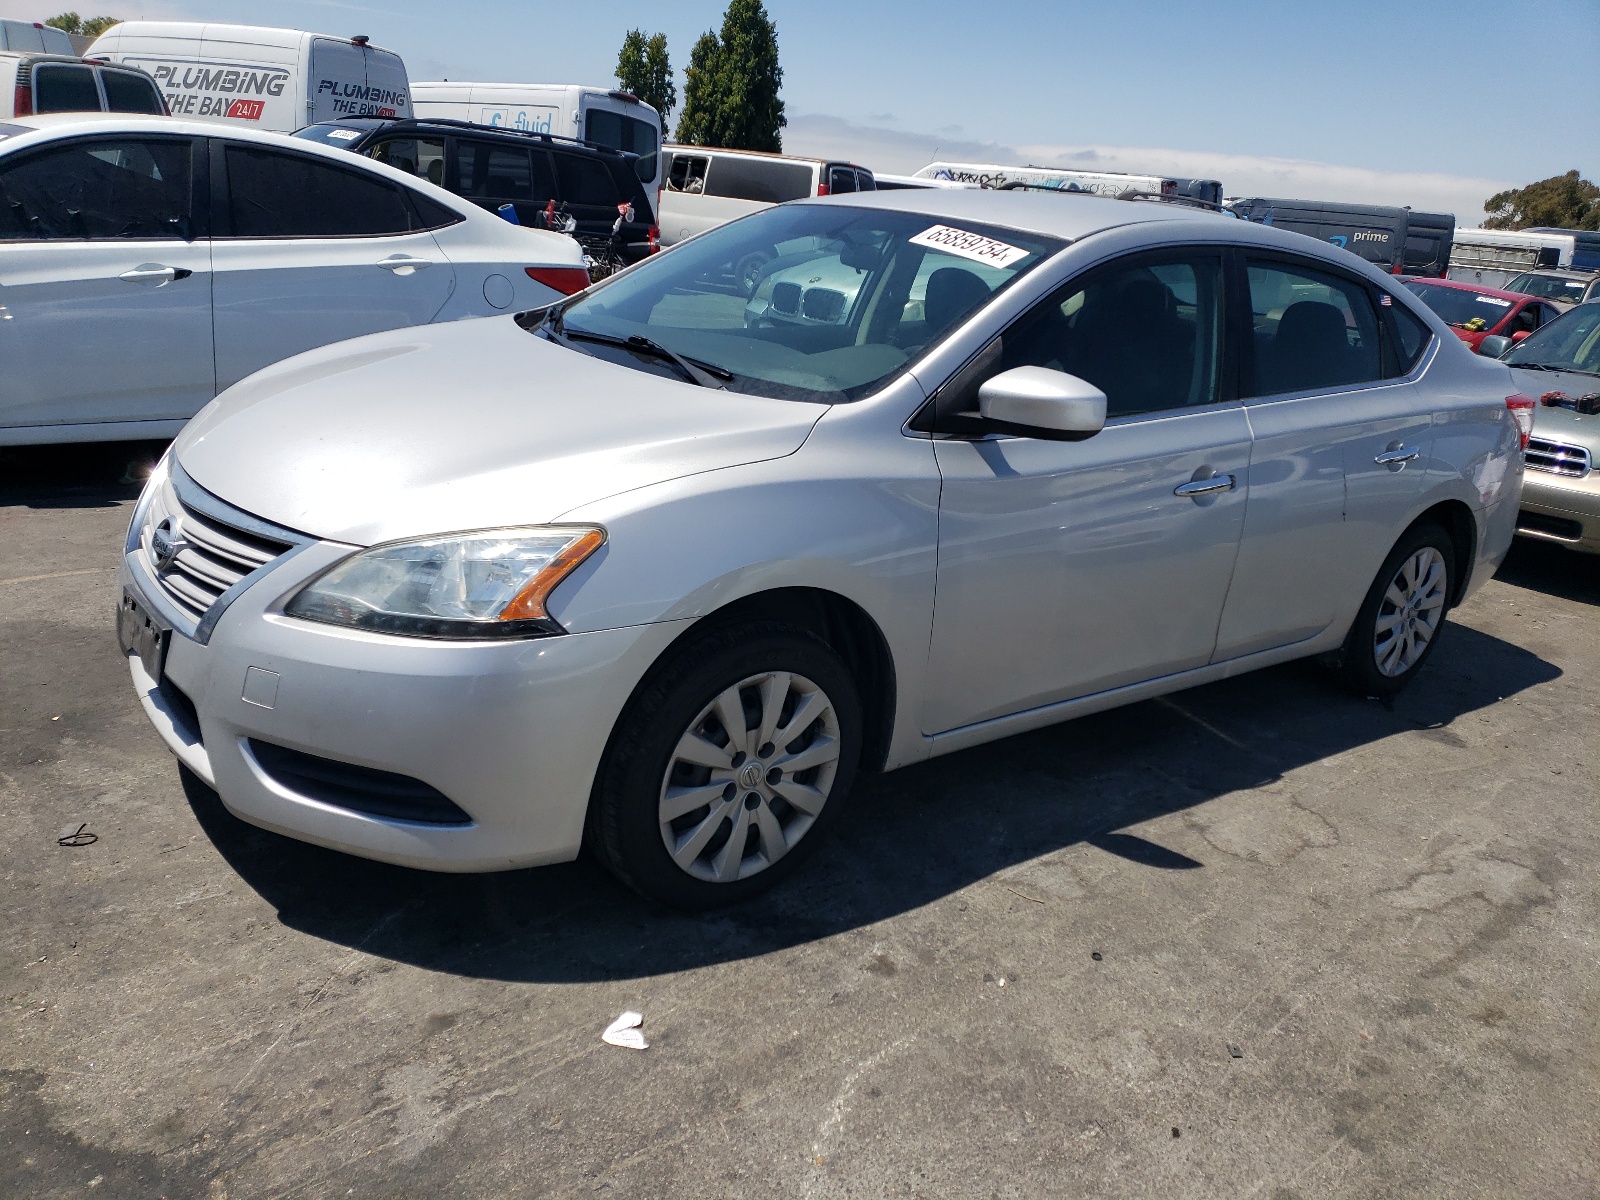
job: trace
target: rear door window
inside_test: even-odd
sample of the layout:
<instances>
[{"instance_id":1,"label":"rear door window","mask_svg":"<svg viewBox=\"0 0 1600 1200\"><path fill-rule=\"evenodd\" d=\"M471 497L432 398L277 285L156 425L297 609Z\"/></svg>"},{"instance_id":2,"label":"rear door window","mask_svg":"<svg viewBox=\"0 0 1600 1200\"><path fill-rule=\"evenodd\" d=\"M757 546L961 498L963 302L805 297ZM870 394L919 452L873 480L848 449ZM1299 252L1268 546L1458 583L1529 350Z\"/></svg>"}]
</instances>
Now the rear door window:
<instances>
[{"instance_id":1,"label":"rear door window","mask_svg":"<svg viewBox=\"0 0 1600 1200\"><path fill-rule=\"evenodd\" d=\"M127 71L100 69L100 77L105 93L107 110L113 112L163 115L166 111L161 95L153 80L142 75Z\"/></svg>"},{"instance_id":2,"label":"rear door window","mask_svg":"<svg viewBox=\"0 0 1600 1200\"><path fill-rule=\"evenodd\" d=\"M621 151L638 155L641 160L639 173L641 178L654 179L656 169L655 157L659 148L656 127L649 122L607 110L594 109L587 113L585 125L585 140Z\"/></svg>"},{"instance_id":3,"label":"rear door window","mask_svg":"<svg viewBox=\"0 0 1600 1200\"><path fill-rule=\"evenodd\" d=\"M33 104L35 113L100 111L102 106L93 68L86 65L46 63L35 67Z\"/></svg>"},{"instance_id":4,"label":"rear door window","mask_svg":"<svg viewBox=\"0 0 1600 1200\"><path fill-rule=\"evenodd\" d=\"M542 149L489 142L457 140L457 173L459 194L476 199L506 201L530 205L543 205L555 195L549 158Z\"/></svg>"},{"instance_id":5,"label":"rear door window","mask_svg":"<svg viewBox=\"0 0 1600 1200\"><path fill-rule=\"evenodd\" d=\"M1252 314L1254 385L1246 394L1268 396L1356 385L1383 378L1380 336L1374 304L1365 285L1308 265L1252 259L1248 261L1249 296Z\"/></svg>"},{"instance_id":6,"label":"rear door window","mask_svg":"<svg viewBox=\"0 0 1600 1200\"><path fill-rule=\"evenodd\" d=\"M717 156L711 163L704 187L707 195L776 204L807 197L813 194L813 167L807 163L728 156Z\"/></svg>"},{"instance_id":7,"label":"rear door window","mask_svg":"<svg viewBox=\"0 0 1600 1200\"><path fill-rule=\"evenodd\" d=\"M7 240L58 239L82 240L187 238L193 236L192 142L188 139L96 139L53 148L11 160L0 172L0 237Z\"/></svg>"},{"instance_id":8,"label":"rear door window","mask_svg":"<svg viewBox=\"0 0 1600 1200\"><path fill-rule=\"evenodd\" d=\"M233 238L303 238L384 236L408 232L419 226L403 188L363 171L348 169L305 156L238 144L225 145L229 226Z\"/></svg>"}]
</instances>

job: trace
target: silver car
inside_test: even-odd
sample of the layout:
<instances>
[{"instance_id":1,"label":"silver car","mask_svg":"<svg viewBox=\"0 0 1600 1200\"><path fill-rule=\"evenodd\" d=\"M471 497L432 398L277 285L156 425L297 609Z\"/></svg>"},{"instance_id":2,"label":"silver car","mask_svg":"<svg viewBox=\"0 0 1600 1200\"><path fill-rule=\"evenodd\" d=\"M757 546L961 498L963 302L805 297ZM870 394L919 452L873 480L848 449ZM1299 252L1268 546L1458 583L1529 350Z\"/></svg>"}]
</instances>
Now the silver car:
<instances>
[{"instance_id":1,"label":"silver car","mask_svg":"<svg viewBox=\"0 0 1600 1200\"><path fill-rule=\"evenodd\" d=\"M1600 302L1589 302L1573 309L1512 347L1507 339L1495 339L1479 350L1498 351L1523 392L1539 398L1535 423L1525 457L1527 471L1517 530L1522 536L1600 555Z\"/></svg>"},{"instance_id":2,"label":"silver car","mask_svg":"<svg viewBox=\"0 0 1600 1200\"><path fill-rule=\"evenodd\" d=\"M1493 572L1513 536L1531 408L1503 364L1475 356L1413 296L1333 246L1175 205L1067 195L934 190L850 195L771 208L720 228L542 311L368 336L275 364L228 390L188 425L136 505L121 569L120 639L143 707L174 753L247 822L358 855L438 870L479 871L571 860L586 840L622 879L652 899L692 908L747 897L790 872L841 814L856 777L1290 659L1328 655L1362 695L1388 695L1410 682L1437 644L1446 612ZM861 278L837 323L749 325L729 267L757 248L807 239L844 244Z\"/></svg>"}]
</instances>

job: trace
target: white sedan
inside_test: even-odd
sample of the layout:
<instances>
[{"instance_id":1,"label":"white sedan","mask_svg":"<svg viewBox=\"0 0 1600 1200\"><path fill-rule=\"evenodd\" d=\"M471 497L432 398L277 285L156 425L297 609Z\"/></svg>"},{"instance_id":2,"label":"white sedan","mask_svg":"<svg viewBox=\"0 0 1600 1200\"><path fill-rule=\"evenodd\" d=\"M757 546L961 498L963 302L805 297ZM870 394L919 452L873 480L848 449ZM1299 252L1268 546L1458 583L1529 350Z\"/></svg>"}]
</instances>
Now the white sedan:
<instances>
[{"instance_id":1,"label":"white sedan","mask_svg":"<svg viewBox=\"0 0 1600 1200\"><path fill-rule=\"evenodd\" d=\"M404 327L525 309L582 289L589 281L578 244L564 235L516 227L437 187L385 166L300 140L166 117L78 113L12 119L0 127L0 445L170 437L217 393L272 362L343 339Z\"/></svg>"}]
</instances>

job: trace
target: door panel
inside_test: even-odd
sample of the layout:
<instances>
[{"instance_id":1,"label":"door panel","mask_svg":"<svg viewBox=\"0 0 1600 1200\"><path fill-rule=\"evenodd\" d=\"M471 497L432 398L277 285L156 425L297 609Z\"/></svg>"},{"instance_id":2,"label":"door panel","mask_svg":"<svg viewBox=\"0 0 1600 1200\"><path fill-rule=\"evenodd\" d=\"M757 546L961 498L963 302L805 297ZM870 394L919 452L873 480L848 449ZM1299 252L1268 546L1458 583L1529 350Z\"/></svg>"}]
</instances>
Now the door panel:
<instances>
[{"instance_id":1,"label":"door panel","mask_svg":"<svg viewBox=\"0 0 1600 1200\"><path fill-rule=\"evenodd\" d=\"M1249 505L1237 567L1218 635L1216 658L1220 661L1313 638L1356 603L1402 529L1422 480L1431 439L1432 414L1415 385L1384 380L1376 311L1366 285L1296 260L1252 262L1249 273L1251 303L1247 390L1299 393L1245 400L1255 444L1249 475Z\"/></svg>"},{"instance_id":2,"label":"door panel","mask_svg":"<svg viewBox=\"0 0 1600 1200\"><path fill-rule=\"evenodd\" d=\"M454 288L454 270L431 234L416 228L420 221L399 186L365 171L302 155L219 141L217 177L226 181L216 207L222 218L212 245L217 386L219 390L271 363L318 346L374 332L427 323L441 310Z\"/></svg>"},{"instance_id":3,"label":"door panel","mask_svg":"<svg viewBox=\"0 0 1600 1200\"><path fill-rule=\"evenodd\" d=\"M195 218L192 149L189 139L93 138L10 158L0 172L0 405L0 426L185 418L197 411L213 396L210 249Z\"/></svg>"},{"instance_id":4,"label":"door panel","mask_svg":"<svg viewBox=\"0 0 1600 1200\"><path fill-rule=\"evenodd\" d=\"M1127 421L1077 444L1016 438L934 443L943 481L935 626L923 729L929 734L1209 663L1243 525L1250 450L1249 428L1241 409L1230 407ZM1194 499L1176 496L1175 487L1212 475L1234 475L1239 487Z\"/></svg>"},{"instance_id":5,"label":"door panel","mask_svg":"<svg viewBox=\"0 0 1600 1200\"><path fill-rule=\"evenodd\" d=\"M1228 402L1223 316L1228 303L1222 256L1217 250L1174 250L1128 256L1068 282L1014 323L934 396L935 430L970 435L934 443L943 478L936 610L924 728L928 734L1205 665L1210 661L1243 525L1251 433L1242 409ZM1078 442L983 436L981 380L1019 365L1067 372L1105 392L1110 421L1098 434ZM967 304L988 285L955 267L930 274L926 305Z\"/></svg>"}]
</instances>

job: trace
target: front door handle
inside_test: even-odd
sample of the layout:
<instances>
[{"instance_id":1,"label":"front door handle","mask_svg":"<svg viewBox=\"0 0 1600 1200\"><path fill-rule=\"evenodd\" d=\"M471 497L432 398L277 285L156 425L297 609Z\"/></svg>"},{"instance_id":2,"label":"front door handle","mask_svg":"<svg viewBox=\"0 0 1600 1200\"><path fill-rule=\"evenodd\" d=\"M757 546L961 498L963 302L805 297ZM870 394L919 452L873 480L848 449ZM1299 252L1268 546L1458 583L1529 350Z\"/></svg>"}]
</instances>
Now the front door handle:
<instances>
[{"instance_id":1,"label":"front door handle","mask_svg":"<svg viewBox=\"0 0 1600 1200\"><path fill-rule=\"evenodd\" d=\"M1236 477L1230 473L1202 479L1192 480L1175 488L1174 495L1182 497L1198 497L1232 490L1236 485Z\"/></svg>"},{"instance_id":2,"label":"front door handle","mask_svg":"<svg viewBox=\"0 0 1600 1200\"><path fill-rule=\"evenodd\" d=\"M376 265L384 269L398 273L409 274L414 270L425 268L433 265L432 260L402 255L396 255L379 261Z\"/></svg>"},{"instance_id":3,"label":"front door handle","mask_svg":"<svg viewBox=\"0 0 1600 1200\"><path fill-rule=\"evenodd\" d=\"M121 281L144 284L152 284L157 287L163 286L171 282L189 277L192 273L191 269L177 268L155 263L144 263L117 276Z\"/></svg>"},{"instance_id":4,"label":"front door handle","mask_svg":"<svg viewBox=\"0 0 1600 1200\"><path fill-rule=\"evenodd\" d=\"M1375 464L1388 466L1393 470L1403 470L1406 464L1420 457L1420 450L1415 448L1409 448L1399 443L1394 443L1383 452L1375 456L1374 460Z\"/></svg>"}]
</instances>

